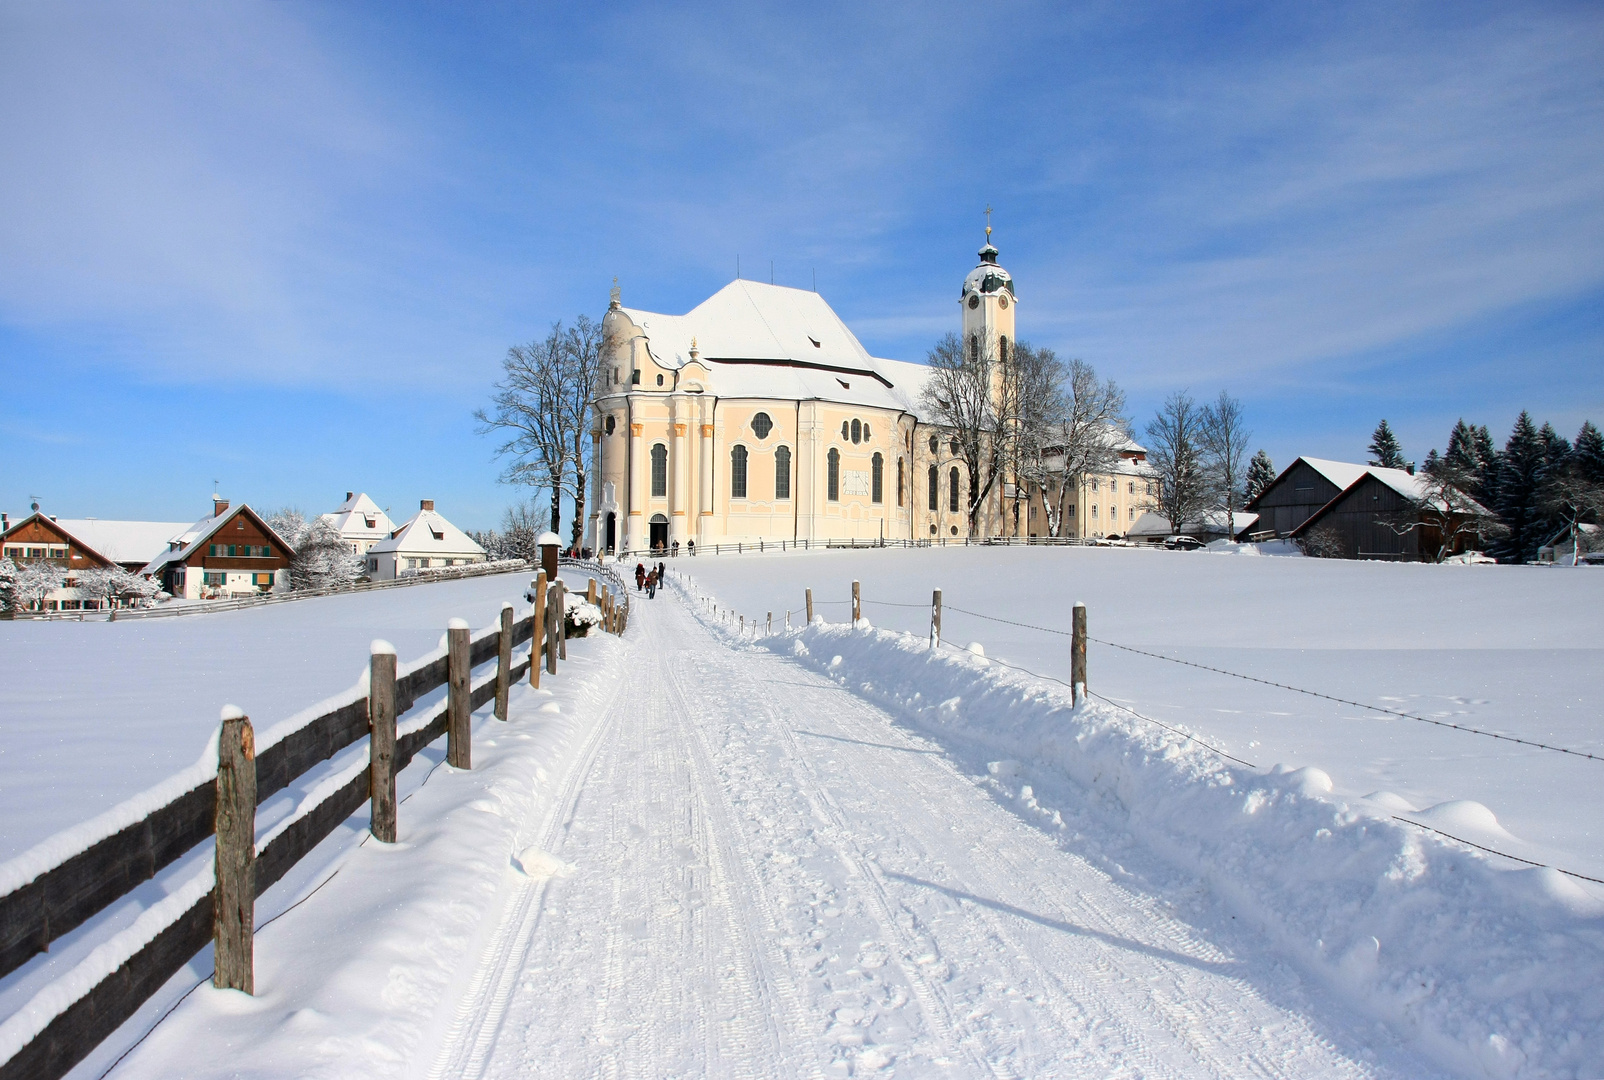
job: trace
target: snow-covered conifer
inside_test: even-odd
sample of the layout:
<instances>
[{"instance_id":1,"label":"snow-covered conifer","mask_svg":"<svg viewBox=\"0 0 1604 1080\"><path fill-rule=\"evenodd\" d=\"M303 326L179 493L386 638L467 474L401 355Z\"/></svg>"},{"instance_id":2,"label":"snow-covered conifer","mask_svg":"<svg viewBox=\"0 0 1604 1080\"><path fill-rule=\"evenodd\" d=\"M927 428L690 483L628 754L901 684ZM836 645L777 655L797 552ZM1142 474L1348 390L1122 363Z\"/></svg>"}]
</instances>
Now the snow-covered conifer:
<instances>
[{"instance_id":1,"label":"snow-covered conifer","mask_svg":"<svg viewBox=\"0 0 1604 1080\"><path fill-rule=\"evenodd\" d=\"M1372 440L1367 449L1371 456L1370 465L1385 468L1404 468L1406 463L1399 443L1386 420L1382 419L1373 433Z\"/></svg>"},{"instance_id":2,"label":"snow-covered conifer","mask_svg":"<svg viewBox=\"0 0 1604 1080\"><path fill-rule=\"evenodd\" d=\"M19 569L10 558L2 558L0 562L0 609L10 610L15 606L13 600L13 590Z\"/></svg>"},{"instance_id":3,"label":"snow-covered conifer","mask_svg":"<svg viewBox=\"0 0 1604 1080\"><path fill-rule=\"evenodd\" d=\"M1522 410L1501 455L1495 508L1508 533L1494 551L1501 562L1519 563L1533 560L1539 547L1546 538L1542 534L1546 516L1539 507L1539 488L1546 462L1544 441L1528 412Z\"/></svg>"},{"instance_id":4,"label":"snow-covered conifer","mask_svg":"<svg viewBox=\"0 0 1604 1080\"><path fill-rule=\"evenodd\" d=\"M1572 456L1582 477L1592 483L1604 484L1604 436L1591 421L1585 421L1572 446Z\"/></svg>"},{"instance_id":5,"label":"snow-covered conifer","mask_svg":"<svg viewBox=\"0 0 1604 1080\"><path fill-rule=\"evenodd\" d=\"M1249 464L1246 483L1246 494L1249 501L1255 498L1270 486L1276 478L1276 473L1271 459L1265 450L1261 449L1255 453Z\"/></svg>"}]
</instances>

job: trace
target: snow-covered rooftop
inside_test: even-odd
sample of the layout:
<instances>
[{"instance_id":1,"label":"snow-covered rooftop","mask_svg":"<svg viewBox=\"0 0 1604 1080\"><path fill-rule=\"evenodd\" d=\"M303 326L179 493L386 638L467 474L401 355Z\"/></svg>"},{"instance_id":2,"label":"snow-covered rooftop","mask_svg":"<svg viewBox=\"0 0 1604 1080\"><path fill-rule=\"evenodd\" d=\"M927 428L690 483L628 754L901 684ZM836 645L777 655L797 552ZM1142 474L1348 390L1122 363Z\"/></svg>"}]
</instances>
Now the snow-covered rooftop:
<instances>
[{"instance_id":1,"label":"snow-covered rooftop","mask_svg":"<svg viewBox=\"0 0 1604 1080\"><path fill-rule=\"evenodd\" d=\"M710 391L724 398L768 398L814 400L914 411L929 370L925 365L872 357L824 299L815 292L736 279L682 317L627 308L621 309L645 334L650 355L662 366L677 371L689 363L693 341L710 375Z\"/></svg>"},{"instance_id":2,"label":"snow-covered rooftop","mask_svg":"<svg viewBox=\"0 0 1604 1080\"><path fill-rule=\"evenodd\" d=\"M108 560L119 563L146 563L166 550L170 541L190 527L186 523L112 520L88 518L84 519L57 519L56 523L83 543Z\"/></svg>"},{"instance_id":3,"label":"snow-covered rooftop","mask_svg":"<svg viewBox=\"0 0 1604 1080\"><path fill-rule=\"evenodd\" d=\"M354 493L334 512L322 515L323 519L331 522L343 538L349 540L362 540L377 539L387 536L395 530L395 525L383 510L365 493Z\"/></svg>"},{"instance_id":4,"label":"snow-covered rooftop","mask_svg":"<svg viewBox=\"0 0 1604 1080\"><path fill-rule=\"evenodd\" d=\"M380 541L370 549L370 554L396 552L404 555L447 556L462 556L485 555L484 549L441 515L431 509L420 509L413 517L399 527L388 537Z\"/></svg>"}]
</instances>

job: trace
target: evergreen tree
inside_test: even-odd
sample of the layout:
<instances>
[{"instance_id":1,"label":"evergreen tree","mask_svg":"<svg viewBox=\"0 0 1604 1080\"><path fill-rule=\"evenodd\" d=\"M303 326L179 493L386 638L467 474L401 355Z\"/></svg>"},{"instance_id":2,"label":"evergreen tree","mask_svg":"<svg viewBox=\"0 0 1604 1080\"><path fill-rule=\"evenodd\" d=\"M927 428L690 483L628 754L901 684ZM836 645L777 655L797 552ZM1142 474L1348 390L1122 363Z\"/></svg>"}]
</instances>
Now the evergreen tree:
<instances>
[{"instance_id":1,"label":"evergreen tree","mask_svg":"<svg viewBox=\"0 0 1604 1080\"><path fill-rule=\"evenodd\" d=\"M1443 465L1459 476L1472 479L1468 492L1484 505L1491 507L1495 500L1498 457L1489 430L1483 425L1470 425L1462 417L1451 431L1446 452L1442 456Z\"/></svg>"},{"instance_id":2,"label":"evergreen tree","mask_svg":"<svg viewBox=\"0 0 1604 1080\"><path fill-rule=\"evenodd\" d=\"M1277 476L1271 459L1265 451L1261 449L1255 453L1249 464L1246 481L1246 494L1248 502L1253 500L1273 483Z\"/></svg>"},{"instance_id":3,"label":"evergreen tree","mask_svg":"<svg viewBox=\"0 0 1604 1080\"><path fill-rule=\"evenodd\" d=\"M1372 457L1368 464L1378 467L1400 469L1404 468L1405 462L1400 445L1391 430L1386 420L1382 419L1373 434L1368 450Z\"/></svg>"},{"instance_id":4,"label":"evergreen tree","mask_svg":"<svg viewBox=\"0 0 1604 1080\"><path fill-rule=\"evenodd\" d=\"M1546 516L1539 507L1541 481L1545 470L1547 445L1527 412L1523 410L1516 422L1500 458L1497 485L1496 511L1509 532L1494 551L1500 562L1522 563L1534 560L1538 548L1547 537L1542 534Z\"/></svg>"},{"instance_id":5,"label":"evergreen tree","mask_svg":"<svg viewBox=\"0 0 1604 1080\"><path fill-rule=\"evenodd\" d=\"M1444 464L1444 460L1433 447L1427 454L1422 471L1428 475L1435 475L1442 471Z\"/></svg>"},{"instance_id":6,"label":"evergreen tree","mask_svg":"<svg viewBox=\"0 0 1604 1080\"><path fill-rule=\"evenodd\" d=\"M1591 421L1584 421L1572 447L1572 457L1581 476L1588 481L1595 484L1604 484L1604 436Z\"/></svg>"}]
</instances>

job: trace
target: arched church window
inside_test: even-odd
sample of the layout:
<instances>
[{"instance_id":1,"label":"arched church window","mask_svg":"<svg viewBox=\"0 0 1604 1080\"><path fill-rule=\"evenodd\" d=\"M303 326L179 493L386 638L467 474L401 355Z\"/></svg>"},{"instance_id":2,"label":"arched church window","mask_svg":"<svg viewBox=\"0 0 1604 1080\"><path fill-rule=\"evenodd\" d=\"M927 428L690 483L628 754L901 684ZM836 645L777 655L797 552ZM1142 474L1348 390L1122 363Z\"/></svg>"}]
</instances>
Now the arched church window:
<instances>
[{"instance_id":1,"label":"arched church window","mask_svg":"<svg viewBox=\"0 0 1604 1080\"><path fill-rule=\"evenodd\" d=\"M863 425L863 438L865 442L870 441L871 437L871 432L869 423L866 420Z\"/></svg>"},{"instance_id":2,"label":"arched church window","mask_svg":"<svg viewBox=\"0 0 1604 1080\"><path fill-rule=\"evenodd\" d=\"M607 415L604 426L606 435L612 435L615 430L615 417L612 415Z\"/></svg>"},{"instance_id":3,"label":"arched church window","mask_svg":"<svg viewBox=\"0 0 1604 1080\"><path fill-rule=\"evenodd\" d=\"M1099 490L1099 479L1094 477L1091 481L1091 491L1096 494Z\"/></svg>"},{"instance_id":4,"label":"arched church window","mask_svg":"<svg viewBox=\"0 0 1604 1080\"><path fill-rule=\"evenodd\" d=\"M973 362L977 362L979 358L979 341L978 334L971 334L969 345L969 359Z\"/></svg>"},{"instance_id":5,"label":"arched church window","mask_svg":"<svg viewBox=\"0 0 1604 1080\"><path fill-rule=\"evenodd\" d=\"M931 465L928 470L928 508L932 511L939 509L939 471L935 465Z\"/></svg>"},{"instance_id":6,"label":"arched church window","mask_svg":"<svg viewBox=\"0 0 1604 1080\"><path fill-rule=\"evenodd\" d=\"M969 298L968 305L971 310L978 309L980 302L980 298L978 294L974 294L972 293Z\"/></svg>"},{"instance_id":7,"label":"arched church window","mask_svg":"<svg viewBox=\"0 0 1604 1080\"><path fill-rule=\"evenodd\" d=\"M656 376L656 385L660 387L664 385L664 377L661 373Z\"/></svg>"},{"instance_id":8,"label":"arched church window","mask_svg":"<svg viewBox=\"0 0 1604 1080\"><path fill-rule=\"evenodd\" d=\"M748 452L744 446L736 445L731 452L731 497L737 499L747 499L747 474Z\"/></svg>"},{"instance_id":9,"label":"arched church window","mask_svg":"<svg viewBox=\"0 0 1604 1080\"><path fill-rule=\"evenodd\" d=\"M775 452L775 499L790 499L791 473L791 452L788 446L779 446Z\"/></svg>"},{"instance_id":10,"label":"arched church window","mask_svg":"<svg viewBox=\"0 0 1604 1080\"><path fill-rule=\"evenodd\" d=\"M898 507L904 506L905 461L900 456L897 463L897 503Z\"/></svg>"},{"instance_id":11,"label":"arched church window","mask_svg":"<svg viewBox=\"0 0 1604 1080\"><path fill-rule=\"evenodd\" d=\"M849 439L849 422L844 420L842 426L841 436L844 441Z\"/></svg>"},{"instance_id":12,"label":"arched church window","mask_svg":"<svg viewBox=\"0 0 1604 1080\"><path fill-rule=\"evenodd\" d=\"M871 457L871 502L877 504L883 503L884 471L884 460L882 455L877 452Z\"/></svg>"},{"instance_id":13,"label":"arched church window","mask_svg":"<svg viewBox=\"0 0 1604 1080\"><path fill-rule=\"evenodd\" d=\"M759 412L752 419L751 426L758 439L766 439L773 427L773 422L767 413Z\"/></svg>"},{"instance_id":14,"label":"arched church window","mask_svg":"<svg viewBox=\"0 0 1604 1080\"><path fill-rule=\"evenodd\" d=\"M932 434L929 439L930 452L934 455L939 453L939 441L938 436Z\"/></svg>"},{"instance_id":15,"label":"arched church window","mask_svg":"<svg viewBox=\"0 0 1604 1080\"><path fill-rule=\"evenodd\" d=\"M661 443L656 443L651 450L651 497L666 497L667 477L667 447Z\"/></svg>"},{"instance_id":16,"label":"arched church window","mask_svg":"<svg viewBox=\"0 0 1604 1080\"><path fill-rule=\"evenodd\" d=\"M1008 360L1008 340L1006 336L1000 336L998 348L999 354L999 361L1005 364Z\"/></svg>"},{"instance_id":17,"label":"arched church window","mask_svg":"<svg viewBox=\"0 0 1604 1080\"><path fill-rule=\"evenodd\" d=\"M862 434L862 427L859 420L853 419L850 425L850 438L852 443L856 444L860 443Z\"/></svg>"},{"instance_id":18,"label":"arched church window","mask_svg":"<svg viewBox=\"0 0 1604 1080\"><path fill-rule=\"evenodd\" d=\"M949 512L957 513L959 509L959 489L960 479L958 467L952 467L949 476Z\"/></svg>"},{"instance_id":19,"label":"arched church window","mask_svg":"<svg viewBox=\"0 0 1604 1080\"><path fill-rule=\"evenodd\" d=\"M949 446L951 454L955 456L959 455L959 444L955 436L949 440Z\"/></svg>"},{"instance_id":20,"label":"arched church window","mask_svg":"<svg viewBox=\"0 0 1604 1080\"><path fill-rule=\"evenodd\" d=\"M840 452L832 447L827 454L827 501L839 501Z\"/></svg>"}]
</instances>

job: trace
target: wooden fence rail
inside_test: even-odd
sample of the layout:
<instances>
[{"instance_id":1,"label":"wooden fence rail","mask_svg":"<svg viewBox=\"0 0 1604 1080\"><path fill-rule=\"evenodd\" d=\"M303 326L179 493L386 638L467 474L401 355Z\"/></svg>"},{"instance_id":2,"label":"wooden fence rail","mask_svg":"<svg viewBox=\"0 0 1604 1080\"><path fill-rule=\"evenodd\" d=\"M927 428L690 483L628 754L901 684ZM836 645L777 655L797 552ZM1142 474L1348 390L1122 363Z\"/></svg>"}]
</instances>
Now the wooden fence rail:
<instances>
[{"instance_id":1,"label":"wooden fence rail","mask_svg":"<svg viewBox=\"0 0 1604 1080\"><path fill-rule=\"evenodd\" d=\"M215 834L219 812L217 779L209 779L0 897L0 977L13 971ZM112 972L60 1013L14 1056L0 1064L0 1080L55 1080L72 1068L214 938L214 885ZM257 807L303 774L370 734L369 699L364 697L315 718L255 756L254 802ZM371 799L371 764L278 831L255 853L252 891L257 898ZM503 649L501 628L469 642L467 671L496 658L497 672L468 687L469 710L476 710L496 698L498 685L506 687L527 673L543 642L508 667L512 648L532 639L536 624L533 616L510 622L510 645ZM404 715L419 698L448 684L449 656L442 656L394 680L393 717ZM447 731L452 705L449 697L426 723L396 738L390 768L392 777ZM597 573L621 587L611 629L621 634L627 622L628 596L620 577L608 568L565 559L572 568ZM549 636L561 639L561 617Z\"/></svg>"}]
</instances>

